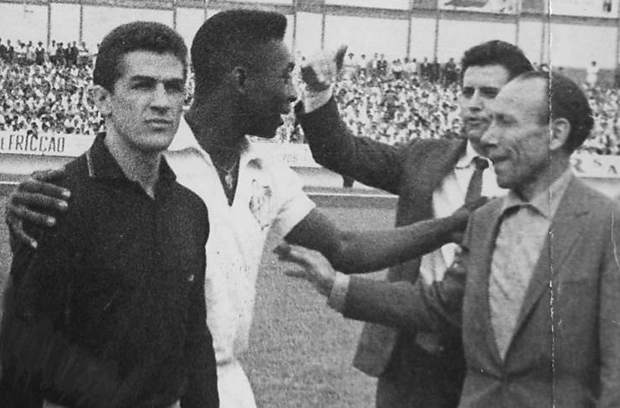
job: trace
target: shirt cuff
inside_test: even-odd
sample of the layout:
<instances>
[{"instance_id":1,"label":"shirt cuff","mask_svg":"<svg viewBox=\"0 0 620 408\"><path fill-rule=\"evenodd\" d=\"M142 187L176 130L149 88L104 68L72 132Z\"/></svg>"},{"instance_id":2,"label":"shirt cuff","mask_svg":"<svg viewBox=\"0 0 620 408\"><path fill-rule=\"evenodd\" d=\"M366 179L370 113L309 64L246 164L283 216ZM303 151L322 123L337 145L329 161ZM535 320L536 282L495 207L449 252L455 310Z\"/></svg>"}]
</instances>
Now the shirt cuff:
<instances>
[{"instance_id":1,"label":"shirt cuff","mask_svg":"<svg viewBox=\"0 0 620 408\"><path fill-rule=\"evenodd\" d=\"M305 113L310 113L320 108L329 102L333 94L333 85L330 85L327 89L318 92L306 91L303 100L304 105Z\"/></svg>"},{"instance_id":2,"label":"shirt cuff","mask_svg":"<svg viewBox=\"0 0 620 408\"><path fill-rule=\"evenodd\" d=\"M346 297L348 290L350 281L350 277L344 274L337 272L331 291L328 298L327 303L331 308L339 312L343 311L345 304Z\"/></svg>"}]
</instances>

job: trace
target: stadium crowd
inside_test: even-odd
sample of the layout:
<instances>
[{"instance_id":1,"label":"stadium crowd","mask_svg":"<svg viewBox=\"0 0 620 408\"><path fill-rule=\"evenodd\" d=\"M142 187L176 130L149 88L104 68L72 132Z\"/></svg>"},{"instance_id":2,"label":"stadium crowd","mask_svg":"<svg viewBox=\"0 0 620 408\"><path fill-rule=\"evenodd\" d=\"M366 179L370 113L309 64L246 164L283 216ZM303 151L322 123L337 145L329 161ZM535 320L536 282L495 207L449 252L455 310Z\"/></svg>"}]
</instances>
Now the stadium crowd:
<instances>
[{"instance_id":1,"label":"stadium crowd","mask_svg":"<svg viewBox=\"0 0 620 408\"><path fill-rule=\"evenodd\" d=\"M405 142L413 138L436 138L455 137L459 134L461 125L458 110L459 81L460 71L453 59L445 63L399 59L390 62L382 55L376 54L367 60L364 54L358 59L350 52L345 58L341 77L336 86L335 94L345 121L354 132L390 144ZM103 120L96 109L89 92L92 81L92 68L95 55L87 50L85 45L54 43L46 51L40 41L36 47L31 42L27 44L20 41L16 47L0 39L0 130L94 135L103 130ZM590 137L581 149L583 153L620 155L620 92L616 89L585 86L595 117L595 127ZM284 143L304 143L303 133L292 114L287 117L275 140ZM187 87L187 106L191 101L193 85L191 78ZM300 57L297 66L304 62Z\"/></svg>"}]
</instances>

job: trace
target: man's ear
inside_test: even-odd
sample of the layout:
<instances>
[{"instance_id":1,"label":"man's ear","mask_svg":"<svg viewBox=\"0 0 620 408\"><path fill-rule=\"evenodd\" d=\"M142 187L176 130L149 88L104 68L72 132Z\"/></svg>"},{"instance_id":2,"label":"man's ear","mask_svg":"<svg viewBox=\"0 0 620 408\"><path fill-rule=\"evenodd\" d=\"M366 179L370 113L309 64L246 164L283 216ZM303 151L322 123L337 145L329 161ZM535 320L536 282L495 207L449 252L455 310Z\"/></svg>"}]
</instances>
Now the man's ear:
<instances>
[{"instance_id":1,"label":"man's ear","mask_svg":"<svg viewBox=\"0 0 620 408\"><path fill-rule=\"evenodd\" d=\"M247 84L247 71L245 67L241 66L237 66L232 70L231 74L231 78L233 82L234 87L241 93L245 93Z\"/></svg>"},{"instance_id":2,"label":"man's ear","mask_svg":"<svg viewBox=\"0 0 620 408\"><path fill-rule=\"evenodd\" d=\"M570 123L567 119L563 118L559 118L557 119L553 119L550 125L550 135L549 146L552 151L560 149L565 145L570 133L571 127Z\"/></svg>"},{"instance_id":3,"label":"man's ear","mask_svg":"<svg viewBox=\"0 0 620 408\"><path fill-rule=\"evenodd\" d=\"M105 117L109 116L111 113L111 93L106 89L100 85L96 85L92 90L94 100L97 107L102 116Z\"/></svg>"}]
</instances>

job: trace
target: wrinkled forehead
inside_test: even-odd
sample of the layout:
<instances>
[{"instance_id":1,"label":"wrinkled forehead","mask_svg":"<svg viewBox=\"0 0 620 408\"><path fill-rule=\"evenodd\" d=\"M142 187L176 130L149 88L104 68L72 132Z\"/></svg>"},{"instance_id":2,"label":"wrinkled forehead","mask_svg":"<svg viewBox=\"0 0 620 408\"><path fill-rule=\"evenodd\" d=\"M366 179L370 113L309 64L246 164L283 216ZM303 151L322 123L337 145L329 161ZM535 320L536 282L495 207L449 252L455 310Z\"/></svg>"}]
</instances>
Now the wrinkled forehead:
<instances>
[{"instance_id":1,"label":"wrinkled forehead","mask_svg":"<svg viewBox=\"0 0 620 408\"><path fill-rule=\"evenodd\" d=\"M494 100L490 102L488 108L492 114L503 114L515 116L532 115L539 117L545 115L548 110L547 106L548 102L545 79L539 78L533 78L521 79L517 77L504 86Z\"/></svg>"}]
</instances>

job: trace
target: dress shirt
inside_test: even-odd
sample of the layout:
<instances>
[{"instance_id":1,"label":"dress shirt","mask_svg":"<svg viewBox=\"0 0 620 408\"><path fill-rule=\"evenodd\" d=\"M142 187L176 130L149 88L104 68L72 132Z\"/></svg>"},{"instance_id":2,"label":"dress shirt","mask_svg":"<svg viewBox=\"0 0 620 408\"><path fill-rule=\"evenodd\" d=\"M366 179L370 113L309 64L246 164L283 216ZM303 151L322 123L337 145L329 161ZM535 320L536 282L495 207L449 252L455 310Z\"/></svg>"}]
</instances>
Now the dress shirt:
<instances>
[{"instance_id":1,"label":"dress shirt","mask_svg":"<svg viewBox=\"0 0 620 408\"><path fill-rule=\"evenodd\" d=\"M464 205L467 189L475 168L474 158L479 156L469 142L464 154L457 162L453 171L448 174L440 185L433 193L433 209L435 219L449 216ZM450 243L437 250L422 257L420 269L420 275L428 285L433 282L442 280L448 266L453 263L455 254L458 248L458 244ZM497 186L496 177L492 166L483 172L482 195L488 197L505 196L506 190Z\"/></svg>"},{"instance_id":2,"label":"dress shirt","mask_svg":"<svg viewBox=\"0 0 620 408\"><path fill-rule=\"evenodd\" d=\"M468 143L464 154L457 163L453 171L448 174L433 194L433 207L435 218L447 217L457 210L464 204L466 191L475 168L474 158L478 156L470 143ZM429 284L433 282L442 280L448 266L453 263L456 251L460 247L456 244L448 244L422 257L420 272L422 279ZM341 311L344 304L349 282L349 278L339 272L328 299L328 304L337 311ZM498 187L492 165L483 174L482 196L495 197L506 195L506 190Z\"/></svg>"},{"instance_id":3,"label":"dress shirt","mask_svg":"<svg viewBox=\"0 0 620 408\"><path fill-rule=\"evenodd\" d=\"M498 233L492 258L489 288L491 319L500 355L504 358L515 329L525 294L555 213L572 177L571 171L567 170L544 192L537 195L527 202L522 199L511 190L505 198L503 206L503 217Z\"/></svg>"}]
</instances>

